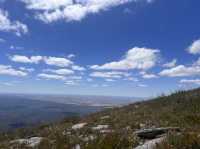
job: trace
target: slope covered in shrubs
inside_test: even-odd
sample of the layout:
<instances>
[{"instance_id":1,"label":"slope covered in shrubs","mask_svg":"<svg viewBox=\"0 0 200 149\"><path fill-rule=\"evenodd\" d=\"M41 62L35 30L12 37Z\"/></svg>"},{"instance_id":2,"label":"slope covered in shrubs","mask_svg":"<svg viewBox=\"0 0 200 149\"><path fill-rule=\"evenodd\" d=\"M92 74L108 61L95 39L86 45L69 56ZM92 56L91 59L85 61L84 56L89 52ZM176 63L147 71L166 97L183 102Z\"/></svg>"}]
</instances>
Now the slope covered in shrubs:
<instances>
[{"instance_id":1,"label":"slope covered in shrubs","mask_svg":"<svg viewBox=\"0 0 200 149\"><path fill-rule=\"evenodd\" d=\"M200 148L200 89L197 89L189 91L180 91L167 96L157 97L156 99L145 101L135 103L124 107L109 109L80 118L76 117L66 119L61 122L53 124L40 126L36 128L25 129L21 129L9 134L1 134L0 139L1 143L0 148L5 149L11 146L22 149L25 148L30 148L28 142L20 143L16 139L36 137L39 137L43 138L37 148L46 149L71 149L73 148L80 149L132 149L148 140L139 138L134 132L142 129L164 127L176 127L180 128L181 132L170 132L166 134L164 140L156 145L155 148L166 149L178 149L182 148L189 149L196 149ZM14 139L16 143L11 143Z\"/></svg>"}]
</instances>

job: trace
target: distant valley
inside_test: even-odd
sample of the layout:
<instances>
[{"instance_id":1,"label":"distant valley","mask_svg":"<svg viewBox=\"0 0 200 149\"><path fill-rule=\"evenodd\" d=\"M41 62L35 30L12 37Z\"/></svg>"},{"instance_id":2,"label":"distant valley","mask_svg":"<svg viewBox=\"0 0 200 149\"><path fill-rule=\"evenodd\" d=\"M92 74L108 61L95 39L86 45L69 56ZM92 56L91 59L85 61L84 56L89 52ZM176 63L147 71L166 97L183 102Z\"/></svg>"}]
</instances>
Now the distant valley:
<instances>
[{"instance_id":1,"label":"distant valley","mask_svg":"<svg viewBox=\"0 0 200 149\"><path fill-rule=\"evenodd\" d=\"M6 131L29 126L34 126L40 124L49 122L53 122L61 120L67 117L76 116L82 116L91 113L103 110L104 108L108 108L112 107L121 106L131 103L136 100L132 98L114 97L110 97L90 96L78 96L72 95L68 96L48 95L36 95L14 94L0 94L0 131Z\"/></svg>"}]
</instances>

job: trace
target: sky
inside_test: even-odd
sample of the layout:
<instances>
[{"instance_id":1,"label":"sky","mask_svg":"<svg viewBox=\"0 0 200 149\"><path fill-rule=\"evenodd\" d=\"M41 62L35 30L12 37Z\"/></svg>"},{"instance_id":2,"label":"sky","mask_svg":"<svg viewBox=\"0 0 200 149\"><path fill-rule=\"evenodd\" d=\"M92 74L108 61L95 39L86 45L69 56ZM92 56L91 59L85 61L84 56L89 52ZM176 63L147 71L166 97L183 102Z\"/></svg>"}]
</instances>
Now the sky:
<instances>
[{"instance_id":1,"label":"sky","mask_svg":"<svg viewBox=\"0 0 200 149\"><path fill-rule=\"evenodd\" d=\"M51 94L103 95L144 97L157 96L162 94L184 89L199 87L200 83L200 17L199 12L200 0L0 0L0 93L28 93Z\"/></svg>"}]
</instances>

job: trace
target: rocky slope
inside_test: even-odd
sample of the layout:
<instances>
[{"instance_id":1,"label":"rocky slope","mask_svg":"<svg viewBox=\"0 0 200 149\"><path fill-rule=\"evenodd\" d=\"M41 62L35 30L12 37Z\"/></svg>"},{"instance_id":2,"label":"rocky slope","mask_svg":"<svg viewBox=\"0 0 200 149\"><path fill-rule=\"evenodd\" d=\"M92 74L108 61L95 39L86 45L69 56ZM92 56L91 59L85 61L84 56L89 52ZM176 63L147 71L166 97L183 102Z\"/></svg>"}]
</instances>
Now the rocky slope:
<instances>
[{"instance_id":1,"label":"rocky slope","mask_svg":"<svg viewBox=\"0 0 200 149\"><path fill-rule=\"evenodd\" d=\"M171 149L199 149L200 147L200 89L196 89L189 91L182 91L166 96L158 97L152 100L142 102L138 102L124 107L110 109L84 117L80 118L75 117L66 119L61 122L54 124L40 126L36 128L25 129L17 130L16 132L7 134L1 134L0 139L1 144L0 148L5 149L9 148L24 149L28 148L51 149L135 149Z\"/></svg>"}]
</instances>

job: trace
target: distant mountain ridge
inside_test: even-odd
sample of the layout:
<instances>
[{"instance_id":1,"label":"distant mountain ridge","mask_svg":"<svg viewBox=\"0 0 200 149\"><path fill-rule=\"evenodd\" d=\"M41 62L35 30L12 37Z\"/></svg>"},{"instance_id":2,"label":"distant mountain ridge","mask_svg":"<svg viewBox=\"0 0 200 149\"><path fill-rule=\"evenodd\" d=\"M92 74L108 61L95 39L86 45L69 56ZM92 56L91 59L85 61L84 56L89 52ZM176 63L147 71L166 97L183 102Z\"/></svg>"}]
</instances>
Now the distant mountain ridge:
<instances>
[{"instance_id":1,"label":"distant mountain ridge","mask_svg":"<svg viewBox=\"0 0 200 149\"><path fill-rule=\"evenodd\" d=\"M34 126L44 123L49 122L54 122L62 119L67 117L88 115L87 114L99 111L105 109L103 108L117 107L129 104L133 102L132 98L113 97L99 96L82 96L68 95L70 96L62 95L48 95L14 94L0 94L0 131L5 131L14 129L19 128Z\"/></svg>"},{"instance_id":2,"label":"distant mountain ridge","mask_svg":"<svg viewBox=\"0 0 200 149\"><path fill-rule=\"evenodd\" d=\"M128 104L133 103L137 101L143 100L146 98L136 97L127 97L109 96L104 96L86 95L61 95L35 94L13 94L13 96L22 97L28 99L35 100L52 102L64 104L84 105L87 106L99 106L106 107L106 106L110 107L123 106Z\"/></svg>"}]
</instances>

